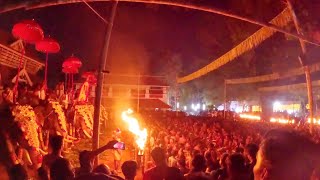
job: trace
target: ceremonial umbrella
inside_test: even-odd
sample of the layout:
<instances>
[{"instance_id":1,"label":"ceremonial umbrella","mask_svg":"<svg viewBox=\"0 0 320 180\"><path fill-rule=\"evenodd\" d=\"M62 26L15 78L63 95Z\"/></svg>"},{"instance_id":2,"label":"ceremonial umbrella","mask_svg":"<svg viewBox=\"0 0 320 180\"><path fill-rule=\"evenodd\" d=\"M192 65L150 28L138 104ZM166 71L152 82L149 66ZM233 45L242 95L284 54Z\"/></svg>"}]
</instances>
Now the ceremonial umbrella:
<instances>
[{"instance_id":1,"label":"ceremonial umbrella","mask_svg":"<svg viewBox=\"0 0 320 180\"><path fill-rule=\"evenodd\" d=\"M46 53L45 73L44 82L44 86L46 90L47 88L47 80L48 62L48 54L51 53L58 53L60 51L60 47L59 43L55 40L51 38L45 38L42 40L37 42L36 45L36 50L40 51L41 52Z\"/></svg>"},{"instance_id":2,"label":"ceremonial umbrella","mask_svg":"<svg viewBox=\"0 0 320 180\"><path fill-rule=\"evenodd\" d=\"M24 20L14 25L12 31L13 36L18 39L22 40L22 42L27 43L34 44L39 41L43 39L44 35L43 31L39 24L38 24L33 20ZM16 100L16 93L18 85L18 82L20 71L22 64L24 53L25 53L23 48L22 50L20 60L18 67L18 71L14 89L13 91L14 93L14 103Z\"/></svg>"},{"instance_id":3,"label":"ceremonial umbrella","mask_svg":"<svg viewBox=\"0 0 320 180\"><path fill-rule=\"evenodd\" d=\"M62 70L66 75L66 87L70 87L73 88L73 75L77 73L78 73L79 68L82 66L80 59L72 55L72 56L64 60L62 67L64 69ZM69 74L69 78L68 76Z\"/></svg>"}]
</instances>

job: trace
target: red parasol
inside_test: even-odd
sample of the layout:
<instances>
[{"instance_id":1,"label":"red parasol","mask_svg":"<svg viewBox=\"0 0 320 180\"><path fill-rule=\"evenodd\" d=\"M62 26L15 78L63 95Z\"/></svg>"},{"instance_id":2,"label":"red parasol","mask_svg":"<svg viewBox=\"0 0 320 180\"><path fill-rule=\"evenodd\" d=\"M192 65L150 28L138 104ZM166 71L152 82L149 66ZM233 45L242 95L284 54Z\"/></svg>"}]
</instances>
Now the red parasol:
<instances>
[{"instance_id":1,"label":"red parasol","mask_svg":"<svg viewBox=\"0 0 320 180\"><path fill-rule=\"evenodd\" d=\"M12 33L15 38L20 39L27 43L34 44L39 41L43 39L44 35L43 31L39 24L37 23L33 20L25 20L18 23L13 26Z\"/></svg>"},{"instance_id":2,"label":"red parasol","mask_svg":"<svg viewBox=\"0 0 320 180\"><path fill-rule=\"evenodd\" d=\"M39 24L38 24L33 20L25 20L18 23L13 26L12 33L14 37L20 39L24 42L34 44L39 41L43 39L44 35L43 31ZM18 82L20 71L22 64L23 57L25 53L23 49L22 51L18 68L18 71L16 80L13 92L14 94L14 103L16 100L16 94L18 86Z\"/></svg>"},{"instance_id":3,"label":"red parasol","mask_svg":"<svg viewBox=\"0 0 320 180\"><path fill-rule=\"evenodd\" d=\"M44 53L58 53L60 51L60 47L59 43L55 40L51 38L45 38L41 40L36 43L36 50Z\"/></svg>"},{"instance_id":4,"label":"red parasol","mask_svg":"<svg viewBox=\"0 0 320 180\"><path fill-rule=\"evenodd\" d=\"M51 53L56 53L60 51L60 47L59 43L55 40L51 38L46 38L36 43L36 50L37 50L41 52L46 53L46 59L45 70L45 74L44 83L46 89L47 83L47 77L48 59L48 54Z\"/></svg>"},{"instance_id":5,"label":"red parasol","mask_svg":"<svg viewBox=\"0 0 320 180\"><path fill-rule=\"evenodd\" d=\"M88 72L90 71L86 72L82 74L82 78L83 78L87 79L90 84L94 84L98 81L97 80L94 72Z\"/></svg>"},{"instance_id":6,"label":"red parasol","mask_svg":"<svg viewBox=\"0 0 320 180\"><path fill-rule=\"evenodd\" d=\"M93 76L94 76L96 75L92 72L88 71L86 72L85 72L82 74L82 78L89 78Z\"/></svg>"},{"instance_id":7,"label":"red parasol","mask_svg":"<svg viewBox=\"0 0 320 180\"><path fill-rule=\"evenodd\" d=\"M62 72L68 74L77 74L78 73L78 69L69 67L66 67L62 69Z\"/></svg>"},{"instance_id":8,"label":"red parasol","mask_svg":"<svg viewBox=\"0 0 320 180\"><path fill-rule=\"evenodd\" d=\"M65 74L66 72L66 83L68 88L68 84L72 85L71 86L72 89L73 87L73 74L74 74L78 73L78 69L82 66L82 64L79 58L75 57L72 54L72 56L68 58L63 62L62 66L63 70L62 70ZM70 74L69 77L68 79L68 74Z\"/></svg>"},{"instance_id":9,"label":"red parasol","mask_svg":"<svg viewBox=\"0 0 320 180\"><path fill-rule=\"evenodd\" d=\"M72 56L68 58L64 61L62 66L63 68L67 67L74 68L79 68L83 65L82 64L79 58L75 57L72 55Z\"/></svg>"}]
</instances>

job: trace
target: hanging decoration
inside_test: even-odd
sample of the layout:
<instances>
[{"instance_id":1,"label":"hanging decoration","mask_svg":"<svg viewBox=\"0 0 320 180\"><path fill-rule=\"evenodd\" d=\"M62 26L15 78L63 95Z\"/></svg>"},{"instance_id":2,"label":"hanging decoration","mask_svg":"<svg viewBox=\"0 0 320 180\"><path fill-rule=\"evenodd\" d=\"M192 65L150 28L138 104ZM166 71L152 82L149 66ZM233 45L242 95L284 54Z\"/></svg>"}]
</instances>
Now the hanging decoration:
<instances>
[{"instance_id":1,"label":"hanging decoration","mask_svg":"<svg viewBox=\"0 0 320 180\"><path fill-rule=\"evenodd\" d=\"M60 51L60 47L59 43L55 40L49 37L50 38L45 38L42 40L36 43L36 50L46 54L45 72L45 75L42 89L45 91L46 91L47 87L47 81L48 63L48 54L51 53L58 53Z\"/></svg>"},{"instance_id":2,"label":"hanging decoration","mask_svg":"<svg viewBox=\"0 0 320 180\"><path fill-rule=\"evenodd\" d=\"M14 25L12 31L13 36L18 39L22 40L23 43L27 43L34 44L43 39L44 35L43 31L39 24L38 24L33 20L24 20ZM22 50L20 60L18 67L18 70L17 77L19 77L20 71L22 67L23 59L25 52L23 48ZM20 78L16 78L16 80L15 85L13 91L14 97L13 99L15 104L16 101L16 97L18 85L18 79Z\"/></svg>"},{"instance_id":3,"label":"hanging decoration","mask_svg":"<svg viewBox=\"0 0 320 180\"><path fill-rule=\"evenodd\" d=\"M222 66L236 59L236 58L258 46L260 44L267 39L277 32L273 29L268 28L266 27L262 27L257 31L232 49L218 58L214 60L209 64L202 68L190 74L183 77L178 78L177 81L179 83L184 83L193 80L202 76L221 67ZM275 25L278 27L282 28L288 25L292 20L291 16L290 11L287 7L283 11L270 21L270 23Z\"/></svg>"}]
</instances>

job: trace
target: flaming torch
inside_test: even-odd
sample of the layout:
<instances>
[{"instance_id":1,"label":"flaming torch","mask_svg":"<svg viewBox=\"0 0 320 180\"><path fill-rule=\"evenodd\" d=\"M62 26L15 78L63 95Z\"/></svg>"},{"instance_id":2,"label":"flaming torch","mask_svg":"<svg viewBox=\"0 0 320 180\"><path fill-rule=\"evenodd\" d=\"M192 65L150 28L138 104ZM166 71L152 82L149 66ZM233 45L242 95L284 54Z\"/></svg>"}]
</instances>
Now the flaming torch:
<instances>
[{"instance_id":1,"label":"flaming torch","mask_svg":"<svg viewBox=\"0 0 320 180\"><path fill-rule=\"evenodd\" d=\"M138 156L139 157L138 162L141 166L142 164L142 171L144 171L144 151L147 138L147 130L146 128L142 129L140 128L138 120L132 116L133 111L130 109L126 110L128 111L123 111L122 114L122 120L126 122L127 123L129 127L129 131L136 135L136 139L135 141L139 149Z\"/></svg>"}]
</instances>

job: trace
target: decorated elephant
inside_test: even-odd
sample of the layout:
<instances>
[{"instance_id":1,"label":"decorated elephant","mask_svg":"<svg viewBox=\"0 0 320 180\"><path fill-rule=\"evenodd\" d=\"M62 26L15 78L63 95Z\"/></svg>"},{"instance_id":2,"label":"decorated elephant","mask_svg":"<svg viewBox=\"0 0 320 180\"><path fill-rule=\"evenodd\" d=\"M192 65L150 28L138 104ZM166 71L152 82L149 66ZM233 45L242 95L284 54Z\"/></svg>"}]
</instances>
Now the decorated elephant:
<instances>
[{"instance_id":1,"label":"decorated elephant","mask_svg":"<svg viewBox=\"0 0 320 180\"><path fill-rule=\"evenodd\" d=\"M45 139L45 148L48 144L49 136L56 135L60 135L64 137L65 142L71 143L77 139L72 137L68 134L69 128L68 130L68 125L64 110L59 102L51 100L48 101L48 102L42 105L40 105L34 108L37 117L38 123L41 127L41 130L43 135L43 139Z\"/></svg>"},{"instance_id":2,"label":"decorated elephant","mask_svg":"<svg viewBox=\"0 0 320 180\"><path fill-rule=\"evenodd\" d=\"M5 131L6 143L8 149L10 154L11 160L15 163L20 163L31 166L34 168L40 167L41 163L42 155L46 153L41 149L41 141L38 130L40 129L36 121L36 116L34 112L32 107L28 105L18 105L11 107L12 112L13 122L7 127L7 131Z\"/></svg>"},{"instance_id":3,"label":"decorated elephant","mask_svg":"<svg viewBox=\"0 0 320 180\"><path fill-rule=\"evenodd\" d=\"M93 105L86 104L82 104L80 105L75 105L73 108L74 113L73 111L74 126L76 130L77 133L78 131L78 136L82 136L83 135L88 138L91 138L93 133L93 115L94 109Z\"/></svg>"},{"instance_id":4,"label":"decorated elephant","mask_svg":"<svg viewBox=\"0 0 320 180\"><path fill-rule=\"evenodd\" d=\"M91 104L77 104L71 108L68 114L68 118L73 120L73 125L76 130L78 136L82 137L82 135L83 135L88 138L90 138L92 137L93 129L93 122L94 110L94 106ZM103 106L102 107L100 113L100 123L101 123L105 122L108 115Z\"/></svg>"}]
</instances>

